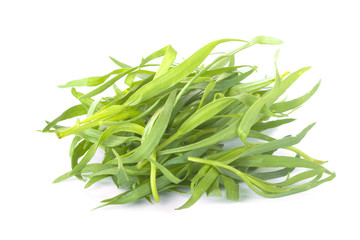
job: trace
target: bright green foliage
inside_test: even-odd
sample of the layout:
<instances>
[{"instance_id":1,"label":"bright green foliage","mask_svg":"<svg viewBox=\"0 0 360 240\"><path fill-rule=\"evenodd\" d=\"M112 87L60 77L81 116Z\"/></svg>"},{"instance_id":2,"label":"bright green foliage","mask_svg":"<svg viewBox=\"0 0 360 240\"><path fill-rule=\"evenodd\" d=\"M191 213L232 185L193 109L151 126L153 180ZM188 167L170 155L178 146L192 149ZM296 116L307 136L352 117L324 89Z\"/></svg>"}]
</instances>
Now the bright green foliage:
<instances>
[{"instance_id":1,"label":"bright green foliage","mask_svg":"<svg viewBox=\"0 0 360 240\"><path fill-rule=\"evenodd\" d=\"M272 37L258 36L249 41L234 39L222 39L207 44L181 63L175 63L177 52L169 45L151 54L142 60L138 66L133 67L109 57L119 68L105 75L98 77L92 77L71 81L58 87L71 89L71 93L80 102L66 110L58 117L48 123L42 131L54 133L60 138L74 135L69 154L72 168L53 182L60 182L73 176L86 181L86 188L106 178L110 178L117 188L125 190L115 197L104 200L102 206L129 203L142 198L149 200L151 196L159 203L162 191L182 192L184 188L189 190L191 195L188 201L178 209L188 208L198 201L204 194L221 197L224 190L227 200L238 201L242 193L239 189L239 184L245 184L256 193L265 197L281 197L310 189L334 178L335 174L322 166L325 162L313 158L294 146L300 142L314 125L309 125L296 135L290 135L276 139L262 132L268 129L273 129L295 121L287 116L302 105L315 93L319 86L319 81L307 94L289 101L279 101L287 89L311 67L302 68L292 73L287 72L279 74L275 59L274 76L263 79L246 80L258 67L246 65L235 66L235 54L256 44L281 45L282 41ZM240 47L221 55L217 55L208 65L206 62L217 45L233 42ZM242 144L237 147L225 150L222 142L240 137ZM98 163L91 162L99 147L105 151L102 162ZM65 127L56 124L77 117L74 126ZM77 91L75 87L93 88L85 94ZM107 97L99 96L109 89L114 91L112 96ZM289 155L277 154L280 148ZM159 58L163 58L160 63L151 63ZM127 85L127 89L118 88ZM118 81L125 83L120 85Z\"/></svg>"}]
</instances>

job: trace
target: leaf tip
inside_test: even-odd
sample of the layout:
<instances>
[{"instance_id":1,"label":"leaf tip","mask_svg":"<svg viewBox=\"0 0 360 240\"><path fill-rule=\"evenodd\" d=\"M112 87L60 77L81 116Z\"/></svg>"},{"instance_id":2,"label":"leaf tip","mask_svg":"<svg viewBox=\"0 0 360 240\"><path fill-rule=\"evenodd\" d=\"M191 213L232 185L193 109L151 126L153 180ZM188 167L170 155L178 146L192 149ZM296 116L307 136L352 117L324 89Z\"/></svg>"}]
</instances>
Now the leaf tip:
<instances>
[{"instance_id":1,"label":"leaf tip","mask_svg":"<svg viewBox=\"0 0 360 240\"><path fill-rule=\"evenodd\" d=\"M53 183L58 183L67 179L71 177L72 175L70 173L66 173L62 175L55 179L52 183L55 184Z\"/></svg>"},{"instance_id":2,"label":"leaf tip","mask_svg":"<svg viewBox=\"0 0 360 240\"><path fill-rule=\"evenodd\" d=\"M109 205L108 203L106 204L104 204L99 206L92 209L91 211L94 211Z\"/></svg>"},{"instance_id":3,"label":"leaf tip","mask_svg":"<svg viewBox=\"0 0 360 240\"><path fill-rule=\"evenodd\" d=\"M58 178L52 181L54 182L51 183L55 184L60 182L63 181Z\"/></svg>"},{"instance_id":4,"label":"leaf tip","mask_svg":"<svg viewBox=\"0 0 360 240\"><path fill-rule=\"evenodd\" d=\"M303 72L305 72L311 69L313 67L311 66L307 66L302 68Z\"/></svg>"},{"instance_id":5,"label":"leaf tip","mask_svg":"<svg viewBox=\"0 0 360 240\"><path fill-rule=\"evenodd\" d=\"M174 209L176 210L182 210L187 208L189 208L185 206L185 204L177 208Z\"/></svg>"},{"instance_id":6,"label":"leaf tip","mask_svg":"<svg viewBox=\"0 0 360 240\"><path fill-rule=\"evenodd\" d=\"M314 123L311 123L308 127L310 130L316 123L317 122L312 122Z\"/></svg>"},{"instance_id":7,"label":"leaf tip","mask_svg":"<svg viewBox=\"0 0 360 240\"><path fill-rule=\"evenodd\" d=\"M281 44L284 42L281 40L273 37L265 36L257 36L255 37L248 42L255 44L259 44L276 45Z\"/></svg>"}]
</instances>

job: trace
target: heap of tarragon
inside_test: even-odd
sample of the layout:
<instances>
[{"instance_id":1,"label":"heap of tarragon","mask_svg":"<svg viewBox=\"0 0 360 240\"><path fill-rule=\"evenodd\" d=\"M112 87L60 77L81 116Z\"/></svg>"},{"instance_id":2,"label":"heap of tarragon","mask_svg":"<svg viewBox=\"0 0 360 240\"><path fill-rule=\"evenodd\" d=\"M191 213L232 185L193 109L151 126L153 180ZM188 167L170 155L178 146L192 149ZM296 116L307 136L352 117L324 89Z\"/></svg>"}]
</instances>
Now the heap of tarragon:
<instances>
[{"instance_id":1,"label":"heap of tarragon","mask_svg":"<svg viewBox=\"0 0 360 240\"><path fill-rule=\"evenodd\" d=\"M81 103L68 109L44 128L42 132L55 132L58 138L74 135L70 148L71 170L58 178L53 182L59 182L72 177L76 177L87 182L85 188L105 178L111 178L116 187L122 189L120 194L104 201L102 206L128 203L143 198L159 202L159 191L191 192L189 200L178 209L188 208L196 202L203 194L221 196L223 188L227 199L237 201L239 197L239 183L243 182L257 194L269 198L286 196L307 190L334 178L335 174L322 166L325 162L312 158L294 146L301 141L314 124L309 125L296 135L275 139L261 132L295 121L287 115L299 107L313 95L320 85L319 81L309 93L289 101L278 100L284 93L309 67L302 68L292 73L279 74L275 63L274 77L253 81L246 81L247 77L256 71L256 67L248 65L235 65L235 54L256 44L281 44L280 40L271 37L259 36L249 41L234 39L222 39L209 43L180 63L175 63L176 51L169 45L145 57L138 66L133 67L111 58L119 68L103 76L70 81L61 88L71 87L71 93ZM210 56L217 45L228 42L237 42L240 46L234 50L217 56L210 64L204 66L203 62ZM238 147L230 149L224 148L223 141L240 138L242 143ZM73 127L58 126L59 122L77 117L77 121ZM98 149L104 149L103 161L91 162ZM93 87L91 91L85 94L78 91L74 87ZM120 79L124 79L127 89L121 90L116 84ZM110 97L99 96L103 91L114 89ZM149 63L158 58L162 58L161 64Z\"/></svg>"}]
</instances>

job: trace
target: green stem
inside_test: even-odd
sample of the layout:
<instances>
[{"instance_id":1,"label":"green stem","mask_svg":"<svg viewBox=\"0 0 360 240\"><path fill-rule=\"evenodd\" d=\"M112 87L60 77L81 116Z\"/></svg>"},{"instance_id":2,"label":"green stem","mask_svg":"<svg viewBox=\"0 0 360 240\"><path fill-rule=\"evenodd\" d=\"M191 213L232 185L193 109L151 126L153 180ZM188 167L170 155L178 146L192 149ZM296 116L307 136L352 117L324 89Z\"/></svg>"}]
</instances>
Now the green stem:
<instances>
[{"instance_id":1,"label":"green stem","mask_svg":"<svg viewBox=\"0 0 360 240\"><path fill-rule=\"evenodd\" d=\"M326 161L322 161L311 157L299 149L293 146L289 146L291 147L284 148L291 151L297 153L305 159L318 164L324 164L328 162Z\"/></svg>"},{"instance_id":2,"label":"green stem","mask_svg":"<svg viewBox=\"0 0 360 240\"><path fill-rule=\"evenodd\" d=\"M83 125L76 125L65 130L61 131L57 131L56 134L60 139L64 137L68 136L72 134L74 134L80 131L85 130L90 128L95 127L99 125L99 122L97 121L93 122L87 123Z\"/></svg>"},{"instance_id":3,"label":"green stem","mask_svg":"<svg viewBox=\"0 0 360 240\"><path fill-rule=\"evenodd\" d=\"M150 162L150 185L153 197L156 202L160 202L160 201L157 189L156 182L156 168L155 164L154 164ZM156 160L155 150L150 158L151 157L155 162Z\"/></svg>"}]
</instances>

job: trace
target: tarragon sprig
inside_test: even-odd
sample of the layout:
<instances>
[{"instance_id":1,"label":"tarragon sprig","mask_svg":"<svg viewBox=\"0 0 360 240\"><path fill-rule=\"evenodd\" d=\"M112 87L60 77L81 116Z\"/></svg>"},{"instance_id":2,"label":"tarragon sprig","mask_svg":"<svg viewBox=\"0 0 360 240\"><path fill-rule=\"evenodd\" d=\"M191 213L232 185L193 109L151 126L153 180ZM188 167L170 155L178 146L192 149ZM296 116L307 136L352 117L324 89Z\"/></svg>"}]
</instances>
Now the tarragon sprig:
<instances>
[{"instance_id":1,"label":"tarragon sprig","mask_svg":"<svg viewBox=\"0 0 360 240\"><path fill-rule=\"evenodd\" d=\"M142 59L138 66L131 66L112 58L111 59L119 68L102 76L92 77L71 81L58 87L71 89L72 95L79 101L77 105L70 107L48 124L42 131L54 133L60 138L74 135L70 148L71 170L58 178L53 182L60 182L73 176L86 181L86 188L106 178L111 178L116 187L126 190L115 197L103 201L103 206L128 203L143 198L159 202L163 191L183 192L180 189L189 189L191 196L188 201L178 209L190 208L204 193L213 196L221 196L223 188L226 193L226 198L237 201L241 193L238 185L243 183L259 195L266 197L280 197L308 190L334 178L336 174L321 166L326 162L311 157L301 150L294 146L300 142L314 125L309 125L296 135L289 135L279 139L266 135L263 131L290 123L296 120L288 117L291 112L299 108L315 93L321 83L319 82L307 93L300 97L287 101L278 101L288 88L304 74L311 67L304 67L292 73L286 72L280 74L275 63L274 77L247 81L248 77L257 70L257 66L245 65L235 65L235 55L257 44L282 44L280 40L271 37L259 36L249 41L234 39L222 39L211 42L180 63L175 62L177 53L170 44ZM204 64L217 46L231 41L240 45L233 50L216 56L209 64ZM239 138L243 144L233 148L224 148L223 141ZM105 151L102 163L91 163L99 147ZM73 126L62 126L57 124L72 118L78 118ZM76 87L89 87L93 89L86 93L77 92ZM100 95L110 88L114 89L114 94L106 97ZM128 89L121 89L116 84L121 80L127 85ZM289 155L277 155L278 150L282 150ZM161 63L152 63L161 57Z\"/></svg>"}]
</instances>

